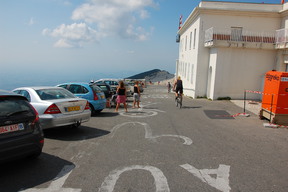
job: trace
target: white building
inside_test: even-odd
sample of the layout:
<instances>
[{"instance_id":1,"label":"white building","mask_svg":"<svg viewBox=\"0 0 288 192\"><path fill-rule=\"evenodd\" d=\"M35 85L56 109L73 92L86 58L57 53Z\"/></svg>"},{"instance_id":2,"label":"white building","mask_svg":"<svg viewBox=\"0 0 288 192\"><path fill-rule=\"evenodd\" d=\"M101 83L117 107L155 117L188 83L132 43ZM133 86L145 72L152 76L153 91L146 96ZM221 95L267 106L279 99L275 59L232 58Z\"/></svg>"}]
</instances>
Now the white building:
<instances>
[{"instance_id":1,"label":"white building","mask_svg":"<svg viewBox=\"0 0 288 192\"><path fill-rule=\"evenodd\" d=\"M288 71L288 3L284 4L280 4L280 0L278 4L241 3L227 2L217 2L203 1L194 9L178 32L179 52L179 58L176 63L176 76L181 76L184 87L184 94L194 98L201 97L206 97L214 100L223 97L229 97L233 99L243 99L244 90L248 90L259 91L263 90L264 78L266 72L271 70ZM259 99L262 95L252 94L246 96L251 99Z\"/></svg>"}]
</instances>

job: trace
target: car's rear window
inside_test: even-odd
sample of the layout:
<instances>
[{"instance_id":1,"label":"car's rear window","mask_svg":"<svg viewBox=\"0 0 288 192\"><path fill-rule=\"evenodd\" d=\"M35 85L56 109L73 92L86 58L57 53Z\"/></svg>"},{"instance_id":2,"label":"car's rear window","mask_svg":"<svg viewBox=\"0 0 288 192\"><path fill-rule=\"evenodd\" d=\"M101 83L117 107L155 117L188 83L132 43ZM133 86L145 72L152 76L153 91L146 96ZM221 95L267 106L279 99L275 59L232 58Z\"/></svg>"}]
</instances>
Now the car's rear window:
<instances>
[{"instance_id":1,"label":"car's rear window","mask_svg":"<svg viewBox=\"0 0 288 192\"><path fill-rule=\"evenodd\" d=\"M107 86L103 85L97 85L104 91L108 91L108 90Z\"/></svg>"},{"instance_id":2,"label":"car's rear window","mask_svg":"<svg viewBox=\"0 0 288 192\"><path fill-rule=\"evenodd\" d=\"M94 84L95 85L90 85L90 86L94 92L99 93L103 92L101 88Z\"/></svg>"},{"instance_id":3,"label":"car's rear window","mask_svg":"<svg viewBox=\"0 0 288 192\"><path fill-rule=\"evenodd\" d=\"M41 90L36 90L36 91L39 96L41 100L49 100L60 99L71 98L75 98L75 96L70 92L65 89L39 89Z\"/></svg>"},{"instance_id":4,"label":"car's rear window","mask_svg":"<svg viewBox=\"0 0 288 192\"><path fill-rule=\"evenodd\" d=\"M5 118L10 116L23 115L23 114L30 115L34 115L34 111L33 110L27 101L23 99L19 99L16 97L0 97L0 118Z\"/></svg>"}]
</instances>

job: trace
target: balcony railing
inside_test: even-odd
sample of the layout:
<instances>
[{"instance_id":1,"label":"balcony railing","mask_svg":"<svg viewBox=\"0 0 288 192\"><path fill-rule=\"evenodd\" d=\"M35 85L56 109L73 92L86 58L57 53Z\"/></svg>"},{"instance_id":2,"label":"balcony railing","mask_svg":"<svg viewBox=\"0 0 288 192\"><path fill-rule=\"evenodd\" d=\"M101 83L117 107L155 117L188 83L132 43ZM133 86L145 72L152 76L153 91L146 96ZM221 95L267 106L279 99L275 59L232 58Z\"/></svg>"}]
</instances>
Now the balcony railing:
<instances>
[{"instance_id":1,"label":"balcony railing","mask_svg":"<svg viewBox=\"0 0 288 192\"><path fill-rule=\"evenodd\" d=\"M205 31L205 43L211 42L215 40L229 41L234 42L239 42L243 43L247 42L262 43L268 43L275 44L275 32L258 32L248 31L240 29L236 30L230 29L216 29L212 27L212 28L209 29Z\"/></svg>"},{"instance_id":2,"label":"balcony railing","mask_svg":"<svg viewBox=\"0 0 288 192\"><path fill-rule=\"evenodd\" d=\"M276 42L277 44L284 43L288 42L288 29L278 29L280 30L276 30Z\"/></svg>"}]
</instances>

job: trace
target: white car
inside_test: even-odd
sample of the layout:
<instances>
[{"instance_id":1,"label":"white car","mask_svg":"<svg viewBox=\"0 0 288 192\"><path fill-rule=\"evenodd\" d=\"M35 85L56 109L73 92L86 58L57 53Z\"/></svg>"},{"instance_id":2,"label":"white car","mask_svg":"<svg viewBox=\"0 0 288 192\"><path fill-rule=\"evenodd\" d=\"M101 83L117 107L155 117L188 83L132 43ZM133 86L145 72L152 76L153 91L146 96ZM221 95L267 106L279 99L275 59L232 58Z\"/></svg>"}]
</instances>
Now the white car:
<instances>
[{"instance_id":1,"label":"white car","mask_svg":"<svg viewBox=\"0 0 288 192\"><path fill-rule=\"evenodd\" d=\"M63 88L57 87L23 87L12 90L16 93L25 96L33 107L36 109L39 114L39 119L41 128L45 129L70 125L73 127L79 127L81 123L89 121L91 114L89 103L86 99L78 98L73 94L67 90Z\"/></svg>"}]
</instances>

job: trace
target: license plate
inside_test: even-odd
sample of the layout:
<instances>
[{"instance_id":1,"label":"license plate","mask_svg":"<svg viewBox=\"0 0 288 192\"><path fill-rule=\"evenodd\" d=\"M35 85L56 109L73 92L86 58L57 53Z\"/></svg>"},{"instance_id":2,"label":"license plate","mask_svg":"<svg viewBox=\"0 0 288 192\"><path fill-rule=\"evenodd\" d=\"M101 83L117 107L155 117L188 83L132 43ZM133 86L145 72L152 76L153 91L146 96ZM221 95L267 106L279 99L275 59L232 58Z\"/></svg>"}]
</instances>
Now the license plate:
<instances>
[{"instance_id":1,"label":"license plate","mask_svg":"<svg viewBox=\"0 0 288 192\"><path fill-rule=\"evenodd\" d=\"M0 127L0 134L8 133L9 132L13 132L17 131L22 130L24 129L24 125L21 123L19 124L17 124L5 126Z\"/></svg>"},{"instance_id":2,"label":"license plate","mask_svg":"<svg viewBox=\"0 0 288 192\"><path fill-rule=\"evenodd\" d=\"M80 110L80 106L70 106L72 107L67 107L66 110L68 112L75 111L79 111Z\"/></svg>"}]
</instances>

